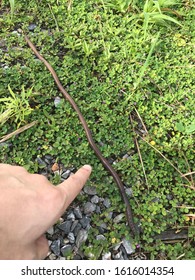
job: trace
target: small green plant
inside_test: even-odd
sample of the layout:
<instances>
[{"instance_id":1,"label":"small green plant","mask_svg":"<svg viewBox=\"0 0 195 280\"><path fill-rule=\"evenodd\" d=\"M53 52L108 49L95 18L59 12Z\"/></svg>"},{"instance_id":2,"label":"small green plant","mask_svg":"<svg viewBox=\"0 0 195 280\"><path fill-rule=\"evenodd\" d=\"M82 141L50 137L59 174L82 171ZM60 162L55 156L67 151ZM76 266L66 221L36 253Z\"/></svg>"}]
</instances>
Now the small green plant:
<instances>
[{"instance_id":1,"label":"small green plant","mask_svg":"<svg viewBox=\"0 0 195 280\"><path fill-rule=\"evenodd\" d=\"M181 122L177 122L176 125L176 129L181 132L183 133L190 134L194 133L195 131L195 120L193 120L193 121L190 125L186 126Z\"/></svg>"},{"instance_id":2,"label":"small green plant","mask_svg":"<svg viewBox=\"0 0 195 280\"><path fill-rule=\"evenodd\" d=\"M154 49L157 44L159 36L160 36L160 32L159 32L156 37L156 38L153 39L151 45L151 47L145 62L141 68L138 79L136 83L134 83L134 90L138 87L145 73L150 61L150 59L153 53Z\"/></svg>"},{"instance_id":3,"label":"small green plant","mask_svg":"<svg viewBox=\"0 0 195 280\"><path fill-rule=\"evenodd\" d=\"M0 98L0 103L3 103L0 113L0 125L2 125L7 121L10 119L13 119L15 123L16 122L18 127L19 127L21 123L25 121L25 117L29 115L33 109L30 107L28 99L32 94L32 89L25 91L24 86L22 86L21 96L17 96L12 90L10 86L8 84L8 88L11 95L10 97Z\"/></svg>"},{"instance_id":4,"label":"small green plant","mask_svg":"<svg viewBox=\"0 0 195 280\"><path fill-rule=\"evenodd\" d=\"M182 26L182 24L177 20L169 15L165 14L166 13L179 16L179 14L175 11L170 8L169 7L178 3L174 0L146 0L146 1L143 8L143 12L138 14L139 15L133 15L130 20L136 20L137 22L142 21L143 21L144 36L145 39L150 24L156 24L168 26L168 22L171 22L176 24L180 26Z\"/></svg>"},{"instance_id":5,"label":"small green plant","mask_svg":"<svg viewBox=\"0 0 195 280\"><path fill-rule=\"evenodd\" d=\"M15 0L9 0L11 11L11 20L13 18L15 6Z\"/></svg>"},{"instance_id":6,"label":"small green plant","mask_svg":"<svg viewBox=\"0 0 195 280\"><path fill-rule=\"evenodd\" d=\"M133 3L138 1L132 0L115 0L113 1L106 1L104 4L108 7L113 8L113 9L118 11L122 13L124 13L129 9L130 5L135 4Z\"/></svg>"},{"instance_id":7,"label":"small green plant","mask_svg":"<svg viewBox=\"0 0 195 280\"><path fill-rule=\"evenodd\" d=\"M108 197L111 204L107 209L101 201L97 204L101 211L92 213L87 242L78 249L85 259L101 259L105 252L118 253L116 248L123 238L130 235L124 215L117 224L112 220L125 211L117 186L91 150L78 117L68 102L63 99L59 106L55 107L55 97L60 95L50 75L42 64L32 54L22 37L13 32L13 26L21 25L22 30L27 31L30 24L37 23L36 36L30 31L28 35L44 56L53 66L63 85L75 100L84 115L96 142L103 154L113 165L127 187L128 195L133 211L135 223L142 228L137 252L147 252L147 259L195 259L195 234L192 221L195 197L194 168L194 105L193 29L192 20L193 16L192 1L145 1L132 0L128 7L128 1L118 0L85 1L71 0L61 1L57 0L39 1L15 1L15 9L13 20L7 14L9 1L3 0L0 19L1 25L0 39L2 47L0 53L1 58L0 77L0 98L7 97L14 99L7 89L9 83L17 98L21 99L21 84L27 92L33 83L33 91L40 93L37 102L32 95L24 98L37 107L29 116L25 116L26 121L39 120L38 125L34 126L0 146L0 162L23 165L32 173L48 173L48 179L56 185L60 178L57 174L49 172L48 166L41 165L35 159L39 157L46 162L48 155L66 168L75 170L87 162L93 166L93 171L86 185L95 187L99 198ZM177 243L165 244L155 237L169 229L181 230L188 228L186 240L176 240ZM2 135L8 136L18 123L14 123L16 115L12 115L0 128ZM183 13L182 28L169 20L159 21L155 18L166 14L181 23L178 11ZM78 197L75 205L83 205L91 198L84 192ZM2 101L0 105L0 114L10 108ZM71 251L64 258L73 260L75 252ZM97 240L95 236L104 234L105 240ZM102 223L106 224L106 229L102 228ZM138 244L133 240L132 245ZM109 2L115 6L108 6Z\"/></svg>"}]
</instances>

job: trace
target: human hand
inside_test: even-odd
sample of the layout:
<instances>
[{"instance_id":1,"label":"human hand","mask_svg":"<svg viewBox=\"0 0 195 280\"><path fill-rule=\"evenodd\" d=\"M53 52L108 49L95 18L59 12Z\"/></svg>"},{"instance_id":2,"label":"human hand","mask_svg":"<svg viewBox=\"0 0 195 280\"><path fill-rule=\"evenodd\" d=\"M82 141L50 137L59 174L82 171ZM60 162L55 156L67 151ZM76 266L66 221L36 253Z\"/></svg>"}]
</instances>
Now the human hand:
<instances>
[{"instance_id":1,"label":"human hand","mask_svg":"<svg viewBox=\"0 0 195 280\"><path fill-rule=\"evenodd\" d=\"M0 259L44 259L47 255L49 249L47 240L43 234L56 222L79 193L89 177L91 172L91 167L87 165L80 168L74 175L70 176L67 180L55 187L42 175L28 173L23 167L17 166L13 166L6 164L0 164Z\"/></svg>"}]
</instances>

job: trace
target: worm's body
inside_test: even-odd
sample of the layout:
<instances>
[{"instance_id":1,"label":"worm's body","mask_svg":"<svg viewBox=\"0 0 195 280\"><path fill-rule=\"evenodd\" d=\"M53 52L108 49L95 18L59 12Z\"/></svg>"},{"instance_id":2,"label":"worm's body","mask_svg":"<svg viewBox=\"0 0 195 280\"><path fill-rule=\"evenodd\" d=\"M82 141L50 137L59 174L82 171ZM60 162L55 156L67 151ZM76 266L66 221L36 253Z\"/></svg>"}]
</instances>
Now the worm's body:
<instances>
[{"instance_id":1,"label":"worm's body","mask_svg":"<svg viewBox=\"0 0 195 280\"><path fill-rule=\"evenodd\" d=\"M45 65L52 75L54 79L57 86L63 95L65 99L69 101L69 102L73 108L77 113L81 123L85 131L86 135L86 136L91 147L94 151L96 155L102 163L103 165L111 175L115 181L120 191L121 196L125 204L128 224L134 236L138 233L137 232L133 219L132 211L122 182L119 176L108 161L102 156L101 152L94 141L90 130L88 126L86 121L77 105L70 95L68 94L62 85L56 73L50 64L42 57L33 44L28 38L29 37L25 36L25 39L29 46L35 54Z\"/></svg>"}]
</instances>

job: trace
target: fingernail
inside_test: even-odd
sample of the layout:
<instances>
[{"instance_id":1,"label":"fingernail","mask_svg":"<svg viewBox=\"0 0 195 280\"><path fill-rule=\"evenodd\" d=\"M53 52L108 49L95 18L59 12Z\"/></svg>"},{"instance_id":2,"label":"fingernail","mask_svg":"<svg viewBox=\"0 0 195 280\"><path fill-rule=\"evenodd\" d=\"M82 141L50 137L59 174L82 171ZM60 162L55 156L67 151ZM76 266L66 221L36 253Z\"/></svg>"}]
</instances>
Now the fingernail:
<instances>
[{"instance_id":1,"label":"fingernail","mask_svg":"<svg viewBox=\"0 0 195 280\"><path fill-rule=\"evenodd\" d=\"M91 171L92 169L93 168L89 165L84 165L83 168L84 168L88 171Z\"/></svg>"}]
</instances>

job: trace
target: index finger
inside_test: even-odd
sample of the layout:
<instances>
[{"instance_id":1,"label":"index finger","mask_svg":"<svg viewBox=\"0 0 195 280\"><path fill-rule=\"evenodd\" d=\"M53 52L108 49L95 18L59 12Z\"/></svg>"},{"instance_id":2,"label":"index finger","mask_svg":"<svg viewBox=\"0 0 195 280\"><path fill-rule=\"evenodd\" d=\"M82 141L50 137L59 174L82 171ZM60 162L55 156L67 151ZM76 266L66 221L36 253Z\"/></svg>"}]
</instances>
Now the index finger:
<instances>
[{"instance_id":1,"label":"index finger","mask_svg":"<svg viewBox=\"0 0 195 280\"><path fill-rule=\"evenodd\" d=\"M83 187L85 184L91 173L92 167L89 165L85 165L79 169L75 174L71 176L66 180L62 183L57 186L57 187L61 192L64 197L65 201L64 202L64 206L62 211L66 211L65 210L80 192Z\"/></svg>"},{"instance_id":2,"label":"index finger","mask_svg":"<svg viewBox=\"0 0 195 280\"><path fill-rule=\"evenodd\" d=\"M44 215L43 214L39 216L42 220L43 215L44 217L44 224L42 221L41 226L39 224L39 231L37 231L37 235L42 234L50 227L57 222L57 221L64 213L66 209L74 199L79 193L89 177L92 169L90 165L84 165L84 166L80 168L77 172L62 183L55 187L51 185L50 188L50 192L49 189L48 189L47 193L44 193L45 203L42 204ZM48 184L47 183L47 188L48 188Z\"/></svg>"}]
</instances>

